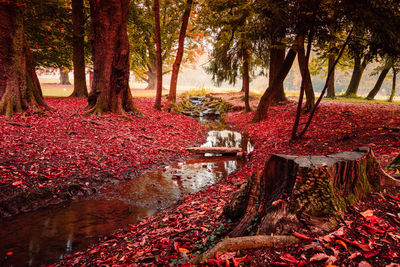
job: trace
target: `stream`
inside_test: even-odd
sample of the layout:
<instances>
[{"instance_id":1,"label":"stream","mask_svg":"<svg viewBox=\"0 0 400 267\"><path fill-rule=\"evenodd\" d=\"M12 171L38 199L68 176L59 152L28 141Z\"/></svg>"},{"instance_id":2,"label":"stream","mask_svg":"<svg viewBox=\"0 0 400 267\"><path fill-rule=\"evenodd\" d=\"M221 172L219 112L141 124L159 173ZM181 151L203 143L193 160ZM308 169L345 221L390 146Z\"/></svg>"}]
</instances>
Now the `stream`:
<instances>
[{"instance_id":1,"label":"stream","mask_svg":"<svg viewBox=\"0 0 400 267\"><path fill-rule=\"evenodd\" d=\"M174 203L184 196L198 191L226 177L231 173L246 163L242 160L238 160L235 156L224 156L208 154L204 156L193 156L190 160L173 164L158 170L146 173L139 177L108 188L99 194L83 199L48 207L35 211L0 220L0 266L37 266L54 262L73 252L81 250L96 242L99 238L127 225L135 223ZM240 147L247 152L251 152L253 148L249 140L237 132L225 130L223 131L209 131L206 143L201 146L210 147Z\"/></svg>"}]
</instances>

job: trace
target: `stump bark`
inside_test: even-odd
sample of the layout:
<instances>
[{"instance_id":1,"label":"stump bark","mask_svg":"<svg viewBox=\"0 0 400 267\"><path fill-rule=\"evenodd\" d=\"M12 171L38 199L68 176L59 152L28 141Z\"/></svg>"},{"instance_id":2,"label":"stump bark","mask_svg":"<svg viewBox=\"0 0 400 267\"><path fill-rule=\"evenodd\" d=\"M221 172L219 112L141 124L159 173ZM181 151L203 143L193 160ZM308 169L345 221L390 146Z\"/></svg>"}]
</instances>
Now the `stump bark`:
<instances>
[{"instance_id":1,"label":"stump bark","mask_svg":"<svg viewBox=\"0 0 400 267\"><path fill-rule=\"evenodd\" d=\"M246 185L238 191L230 203L224 209L225 214L232 219L239 221L229 236L234 237L252 234L287 234L294 230L305 227L315 231L330 230L340 222L346 207L365 197L370 192L386 185L399 186L399 181L388 175L381 168L372 151L369 147L362 147L352 152L344 152L326 156L304 156L274 155L267 161L264 169L251 177Z\"/></svg>"}]
</instances>

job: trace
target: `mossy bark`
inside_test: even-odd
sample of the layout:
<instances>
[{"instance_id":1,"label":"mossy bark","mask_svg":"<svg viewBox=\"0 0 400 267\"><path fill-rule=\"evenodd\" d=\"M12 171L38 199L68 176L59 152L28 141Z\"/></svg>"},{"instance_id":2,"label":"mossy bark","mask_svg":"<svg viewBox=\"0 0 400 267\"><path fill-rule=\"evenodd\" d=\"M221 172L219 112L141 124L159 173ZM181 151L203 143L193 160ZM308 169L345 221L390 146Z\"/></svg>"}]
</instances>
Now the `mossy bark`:
<instances>
[{"instance_id":1,"label":"mossy bark","mask_svg":"<svg viewBox=\"0 0 400 267\"><path fill-rule=\"evenodd\" d=\"M225 214L231 218L240 221L229 236L241 236L253 233L262 234L285 234L297 229L307 227L316 231L333 229L342 219L343 213L348 206L363 198L372 191L384 185L399 185L399 182L383 172L371 149L367 147L362 147L352 152L344 152L326 156L305 156L273 155L266 164L264 170L255 175L250 179L246 188L241 190L225 209Z\"/></svg>"},{"instance_id":2,"label":"mossy bark","mask_svg":"<svg viewBox=\"0 0 400 267\"><path fill-rule=\"evenodd\" d=\"M29 47L24 35L24 29L22 12L16 3L6 2L8 3L0 3L0 31L0 115L12 116L16 112L21 112L29 109L35 112L42 112L42 109L49 108L44 101L38 79L35 72L35 64Z\"/></svg>"}]
</instances>

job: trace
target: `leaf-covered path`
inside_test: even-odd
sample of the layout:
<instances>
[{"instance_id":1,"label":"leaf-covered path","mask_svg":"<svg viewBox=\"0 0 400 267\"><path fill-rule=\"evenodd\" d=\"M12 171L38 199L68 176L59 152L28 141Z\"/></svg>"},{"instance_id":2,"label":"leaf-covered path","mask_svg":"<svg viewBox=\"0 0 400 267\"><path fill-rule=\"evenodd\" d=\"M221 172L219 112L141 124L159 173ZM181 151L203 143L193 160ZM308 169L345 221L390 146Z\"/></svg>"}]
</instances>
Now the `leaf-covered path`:
<instances>
[{"instance_id":1,"label":"leaf-covered path","mask_svg":"<svg viewBox=\"0 0 400 267\"><path fill-rule=\"evenodd\" d=\"M101 265L155 264L161 265L182 263L188 265L187 261L195 254L212 245L220 238L224 237L231 223L222 216L223 207L230 199L241 183L249 177L252 172L262 167L271 154L278 153L297 154L326 154L353 149L362 145L371 145L379 159L384 164L400 152L400 107L396 105L356 104L337 102L327 102L321 106L313 123L304 139L292 144L288 142L296 107L295 103L288 103L270 108L269 120L254 124L247 124L253 114L232 113L227 116L226 121L252 137L256 149L251 153L249 163L226 179L204 190L186 197L176 204L151 217L108 236L84 252L78 252L57 265ZM225 254L207 263L222 266L227 261L236 266L242 261L247 265L255 266L273 264L288 266L310 264L327 264L353 266L360 264L376 266L384 266L393 262L400 263L398 251L400 247L400 192L392 190L378 194L374 194L365 201L350 209L346 214L342 225L333 233L321 236L306 230L296 235L303 239L299 244L287 249L264 249Z\"/></svg>"}]
</instances>

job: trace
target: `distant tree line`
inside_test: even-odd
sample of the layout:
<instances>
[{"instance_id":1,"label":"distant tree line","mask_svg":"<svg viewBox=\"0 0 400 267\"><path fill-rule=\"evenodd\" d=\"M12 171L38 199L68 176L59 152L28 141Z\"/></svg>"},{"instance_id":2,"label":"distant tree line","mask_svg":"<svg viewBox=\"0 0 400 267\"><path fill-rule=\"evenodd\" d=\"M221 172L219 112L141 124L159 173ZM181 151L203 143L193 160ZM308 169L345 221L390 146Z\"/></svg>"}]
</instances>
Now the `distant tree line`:
<instances>
[{"instance_id":1,"label":"distant tree line","mask_svg":"<svg viewBox=\"0 0 400 267\"><path fill-rule=\"evenodd\" d=\"M353 68L351 79L344 96L356 96L361 78L367 65L378 60L382 65L375 71L379 74L376 84L366 98L373 99L381 87L383 81L390 71L394 74L390 101L395 96L396 76L399 67L400 41L400 2L392 0L256 0L213 1L171 0L89 0L50 0L45 2L37 0L0 0L0 34L0 67L4 70L0 76L0 113L10 116L14 113L29 109L39 112L48 107L44 101L35 71L39 66L74 70L74 91L72 96L88 97L87 113L99 114L110 112L122 114L136 111L129 88L129 72L133 71L136 78L149 83L147 88L157 90L155 108L161 109L162 75L171 73L168 103L176 103L176 88L181 65L190 66L207 48L210 55L210 63L206 68L217 84L226 81L235 84L240 76L245 97L246 111L250 111L249 99L250 81L259 74L269 76L269 82L251 121L256 122L267 118L268 108L273 102L285 100L284 83L296 57L301 75L298 117L301 110L310 112L310 122L322 96L335 97L335 68ZM319 100L315 97L311 74L324 70L326 74L326 81ZM88 64L93 66L93 84L89 94L86 86L85 68ZM300 137L307 127L297 135L296 122L292 138ZM311 52L316 55L311 61Z\"/></svg>"}]
</instances>

